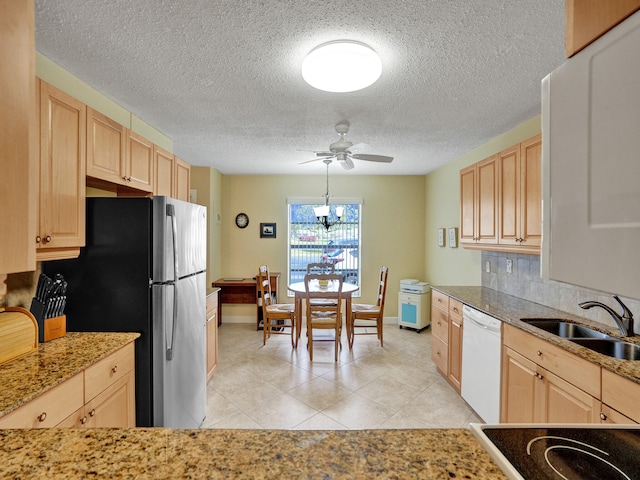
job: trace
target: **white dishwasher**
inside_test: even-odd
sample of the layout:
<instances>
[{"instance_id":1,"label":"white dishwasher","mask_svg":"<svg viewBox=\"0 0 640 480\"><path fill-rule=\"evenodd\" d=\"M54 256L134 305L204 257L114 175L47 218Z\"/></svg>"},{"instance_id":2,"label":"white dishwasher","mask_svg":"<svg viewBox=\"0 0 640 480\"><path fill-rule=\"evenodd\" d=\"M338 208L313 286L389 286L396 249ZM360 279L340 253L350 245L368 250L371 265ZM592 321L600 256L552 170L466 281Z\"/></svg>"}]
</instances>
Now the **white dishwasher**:
<instances>
[{"instance_id":1,"label":"white dishwasher","mask_svg":"<svg viewBox=\"0 0 640 480\"><path fill-rule=\"evenodd\" d=\"M463 325L461 394L466 401L486 423L499 423L500 405L501 349L501 321L465 305L463 309Z\"/></svg>"}]
</instances>

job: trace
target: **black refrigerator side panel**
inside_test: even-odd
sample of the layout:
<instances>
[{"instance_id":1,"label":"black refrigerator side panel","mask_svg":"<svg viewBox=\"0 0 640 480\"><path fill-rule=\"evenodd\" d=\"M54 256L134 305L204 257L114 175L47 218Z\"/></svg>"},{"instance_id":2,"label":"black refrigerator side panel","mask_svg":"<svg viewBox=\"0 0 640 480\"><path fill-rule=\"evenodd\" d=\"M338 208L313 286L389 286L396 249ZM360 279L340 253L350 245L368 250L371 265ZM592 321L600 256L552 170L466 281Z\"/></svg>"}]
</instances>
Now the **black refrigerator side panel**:
<instances>
[{"instance_id":1,"label":"black refrigerator side panel","mask_svg":"<svg viewBox=\"0 0 640 480\"><path fill-rule=\"evenodd\" d=\"M68 331L111 331L138 332L142 335L135 343L136 421L137 426L152 426L152 374L151 293L150 287L152 248L152 212L150 198L88 198L87 203L87 243L77 259L46 262L42 264L42 271L51 277L60 272L68 283L66 313Z\"/></svg>"}]
</instances>

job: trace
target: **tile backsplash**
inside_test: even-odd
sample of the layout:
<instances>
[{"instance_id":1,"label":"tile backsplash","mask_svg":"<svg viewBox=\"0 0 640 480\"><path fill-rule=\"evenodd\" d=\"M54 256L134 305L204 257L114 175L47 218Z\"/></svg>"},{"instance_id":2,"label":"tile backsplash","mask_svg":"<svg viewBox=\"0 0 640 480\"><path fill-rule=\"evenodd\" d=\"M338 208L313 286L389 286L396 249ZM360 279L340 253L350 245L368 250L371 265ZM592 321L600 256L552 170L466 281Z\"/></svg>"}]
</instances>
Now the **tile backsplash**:
<instances>
[{"instance_id":1,"label":"tile backsplash","mask_svg":"<svg viewBox=\"0 0 640 480\"><path fill-rule=\"evenodd\" d=\"M540 257L536 255L503 253L483 251L481 264L482 272L482 286L576 315L615 327L615 322L603 308L593 308L585 311L577 304L589 300L601 302L611 307L617 312L621 312L621 308L611 296L611 292L605 292L589 289L551 280L543 280L540 275ZM632 312L636 321L635 329L636 333L640 333L640 300L619 296ZM510 265L511 273L507 273Z\"/></svg>"}]
</instances>

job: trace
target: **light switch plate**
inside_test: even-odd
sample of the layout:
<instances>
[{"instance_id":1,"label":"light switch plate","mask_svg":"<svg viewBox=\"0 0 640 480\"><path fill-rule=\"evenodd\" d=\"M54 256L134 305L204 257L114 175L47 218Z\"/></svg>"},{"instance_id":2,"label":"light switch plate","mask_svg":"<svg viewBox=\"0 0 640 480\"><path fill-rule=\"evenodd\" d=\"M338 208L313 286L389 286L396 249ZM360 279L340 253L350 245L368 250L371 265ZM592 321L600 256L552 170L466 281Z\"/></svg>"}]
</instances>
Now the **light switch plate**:
<instances>
[{"instance_id":1,"label":"light switch plate","mask_svg":"<svg viewBox=\"0 0 640 480\"><path fill-rule=\"evenodd\" d=\"M506 262L506 269L507 273L511 274L513 270L513 260L511 259L507 259Z\"/></svg>"}]
</instances>

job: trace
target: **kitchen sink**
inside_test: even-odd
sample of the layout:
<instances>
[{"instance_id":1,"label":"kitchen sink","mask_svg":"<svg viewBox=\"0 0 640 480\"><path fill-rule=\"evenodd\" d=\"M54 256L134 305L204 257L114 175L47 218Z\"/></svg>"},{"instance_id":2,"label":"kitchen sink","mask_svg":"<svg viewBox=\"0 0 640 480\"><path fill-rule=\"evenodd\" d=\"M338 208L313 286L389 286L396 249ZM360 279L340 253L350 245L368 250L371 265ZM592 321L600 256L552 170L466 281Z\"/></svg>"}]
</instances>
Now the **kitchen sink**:
<instances>
[{"instance_id":1,"label":"kitchen sink","mask_svg":"<svg viewBox=\"0 0 640 480\"><path fill-rule=\"evenodd\" d=\"M612 336L575 323L565 321L561 319L552 319L526 318L520 320L530 325L565 339L599 353L615 358L627 360L640 360L640 346L617 338Z\"/></svg>"},{"instance_id":2,"label":"kitchen sink","mask_svg":"<svg viewBox=\"0 0 640 480\"><path fill-rule=\"evenodd\" d=\"M521 319L521 321L555 335L565 339L584 338L599 338L604 339L611 338L609 335L578 324L569 322L559 319Z\"/></svg>"},{"instance_id":3,"label":"kitchen sink","mask_svg":"<svg viewBox=\"0 0 640 480\"><path fill-rule=\"evenodd\" d=\"M612 338L605 339L589 338L578 338L570 340L573 342L589 349L608 356L620 359L629 360L640 360L640 346L638 345Z\"/></svg>"}]
</instances>

